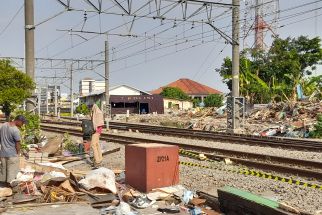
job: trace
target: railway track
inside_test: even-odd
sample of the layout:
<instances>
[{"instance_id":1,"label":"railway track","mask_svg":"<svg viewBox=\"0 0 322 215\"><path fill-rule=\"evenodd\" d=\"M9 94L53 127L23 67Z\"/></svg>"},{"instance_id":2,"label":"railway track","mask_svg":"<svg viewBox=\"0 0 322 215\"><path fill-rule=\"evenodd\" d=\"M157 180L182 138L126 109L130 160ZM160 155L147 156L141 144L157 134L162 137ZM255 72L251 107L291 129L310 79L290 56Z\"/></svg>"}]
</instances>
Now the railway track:
<instances>
[{"instance_id":1,"label":"railway track","mask_svg":"<svg viewBox=\"0 0 322 215\"><path fill-rule=\"evenodd\" d=\"M251 167L270 171L279 172L285 174L289 174L293 176L300 176L322 181L322 163L320 162L297 159L267 155L263 155L254 153L248 153L240 151L221 149L209 147L174 142L158 140L153 140L146 138L142 138L132 137L110 134L103 133L100 138L108 141L122 144L145 143L157 143L175 145L185 150L191 151L195 153L202 153L206 155L210 159L219 161L225 159L223 158L228 158L235 163ZM82 136L82 133L80 129L76 127L63 127L45 125L41 125L42 130L53 132L62 133L68 132L72 135L78 136Z\"/></svg>"},{"instance_id":2,"label":"railway track","mask_svg":"<svg viewBox=\"0 0 322 215\"><path fill-rule=\"evenodd\" d=\"M250 135L234 134L227 133L221 132L214 132L197 130L185 129L147 125L127 123L115 122L110 122L110 129L127 130L137 130L142 133L146 133L178 137L185 138L198 139L212 141L228 142L231 143L253 145L260 146L264 146L287 149L292 149L304 151L322 152L322 142L315 141L309 140L285 138L271 137L262 137ZM73 126L80 126L81 123L76 121L72 122L56 122L47 120L42 123L51 124L61 124Z\"/></svg>"}]
</instances>

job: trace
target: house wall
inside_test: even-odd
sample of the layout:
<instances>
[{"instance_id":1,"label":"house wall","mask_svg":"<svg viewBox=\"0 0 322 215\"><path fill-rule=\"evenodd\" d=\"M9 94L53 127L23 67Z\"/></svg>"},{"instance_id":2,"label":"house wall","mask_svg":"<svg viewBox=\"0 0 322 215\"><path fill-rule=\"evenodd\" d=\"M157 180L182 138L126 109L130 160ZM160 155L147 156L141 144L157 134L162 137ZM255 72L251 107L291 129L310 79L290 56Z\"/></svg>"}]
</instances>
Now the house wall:
<instances>
[{"instance_id":1,"label":"house wall","mask_svg":"<svg viewBox=\"0 0 322 215\"><path fill-rule=\"evenodd\" d=\"M145 110L149 113L157 112L159 114L163 114L164 112L164 104L162 96L158 95L123 95L111 95L110 100L111 106L111 110L112 114L126 114L127 110L129 110L131 114L132 113L136 113L136 114L140 113L140 107L144 104L148 104L148 110ZM90 109L92 107L94 103L102 103L102 101L105 101L105 95L103 94L99 94L97 95L93 95L84 97L80 97L80 98L81 103L85 103ZM119 107L115 108L113 104L118 103L122 104L122 107ZM135 104L135 107L131 106L132 107L125 107L125 106L131 104Z\"/></svg>"},{"instance_id":2,"label":"house wall","mask_svg":"<svg viewBox=\"0 0 322 215\"><path fill-rule=\"evenodd\" d=\"M183 101L172 99L165 98L163 99L164 103L164 109L169 109L169 103L171 103L173 109L174 108L176 107L174 106L179 106L177 107L181 110L187 110L191 108L193 108L193 103L190 101Z\"/></svg>"}]
</instances>

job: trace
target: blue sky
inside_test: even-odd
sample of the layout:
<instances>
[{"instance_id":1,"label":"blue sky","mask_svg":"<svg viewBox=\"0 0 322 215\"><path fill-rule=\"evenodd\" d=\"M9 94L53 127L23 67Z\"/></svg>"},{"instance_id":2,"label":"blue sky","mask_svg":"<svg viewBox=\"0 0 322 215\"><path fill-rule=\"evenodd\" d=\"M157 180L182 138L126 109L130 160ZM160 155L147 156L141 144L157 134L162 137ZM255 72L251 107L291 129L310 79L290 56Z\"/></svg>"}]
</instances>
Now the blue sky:
<instances>
[{"instance_id":1,"label":"blue sky","mask_svg":"<svg viewBox=\"0 0 322 215\"><path fill-rule=\"evenodd\" d=\"M111 74L110 79L111 85L126 84L144 90L152 90L181 78L189 78L227 93L227 88L222 82L220 76L215 71L221 64L224 57L231 56L231 46L226 44L224 39L220 38L209 26L196 23L183 23L165 20L163 24L158 20L141 18L135 21L131 33L139 36L135 38L109 36L110 48L110 57L113 61L110 67ZM71 11L62 14L36 27L35 34L35 43L36 57L71 58L81 58L98 54L92 59L104 59L103 55L98 53L104 50L105 35L99 35L92 39L88 39L96 35L88 34L70 35L57 29L68 29L81 30L84 18L84 11ZM301 35L314 36L322 36L322 5L322 1L293 9L297 6L317 0L280 0L280 21L276 26L284 26L276 30L280 37L284 38L289 36L294 37ZM0 56L7 56L24 57L24 16L22 8L17 16L9 26L0 36ZM132 18L105 14L99 15L87 11L87 20L82 29L89 31L105 31L130 21ZM57 2L53 0L35 0L35 25L65 9ZM10 20L23 4L23 0L1 0L0 15L0 33L6 26ZM231 34L231 18L228 12L223 13L226 9L221 8L213 11L217 14L223 14L215 22L216 26L221 29L229 35ZM100 66L93 71L74 71L74 92L78 92L78 81L82 78L87 77L102 79L97 73L104 74L104 67ZM114 34L129 34L130 23L110 32ZM54 76L54 70L42 69L36 69L36 76ZM72 5L82 10L91 10L90 6L82 1L72 1ZM37 79L38 83L42 85L51 84L53 80ZM55 70L57 76L66 76L66 70ZM105 8L112 6L111 0L104 0ZM179 11L173 11L168 17L178 17ZM253 38L251 36L246 40L246 44L252 45ZM245 17L245 11L242 6L241 18ZM271 40L269 34L265 41L269 44ZM70 84L68 80L61 80L66 85ZM191 19L201 19L202 14ZM321 66L316 74L322 74ZM110 10L122 12L115 7ZM134 4L138 4L143 1L136 0ZM269 16L268 23L274 16ZM166 29L165 33L159 33ZM62 85L65 91L68 89ZM82 37L90 40L85 41Z\"/></svg>"}]
</instances>

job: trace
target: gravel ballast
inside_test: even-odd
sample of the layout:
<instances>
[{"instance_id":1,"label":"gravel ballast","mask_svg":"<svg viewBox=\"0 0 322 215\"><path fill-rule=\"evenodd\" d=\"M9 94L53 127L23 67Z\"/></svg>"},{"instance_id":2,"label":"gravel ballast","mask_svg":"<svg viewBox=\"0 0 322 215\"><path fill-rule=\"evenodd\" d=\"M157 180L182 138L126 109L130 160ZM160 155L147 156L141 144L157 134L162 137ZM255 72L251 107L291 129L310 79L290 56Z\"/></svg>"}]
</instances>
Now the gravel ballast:
<instances>
[{"instance_id":1,"label":"gravel ballast","mask_svg":"<svg viewBox=\"0 0 322 215\"><path fill-rule=\"evenodd\" d=\"M322 190L303 187L283 182L260 178L252 176L247 176L226 171L224 169L239 168L235 166L227 166L221 162L211 163L204 161L200 161L184 157L180 157L180 161L184 161L202 164L207 166L212 165L219 165L224 170L209 169L180 165L180 184L184 185L187 189L196 190L200 190L211 194L216 195L218 188L225 186L231 186L276 200L280 202L284 202L303 211L314 214L317 210L322 210ZM125 149L124 145L108 142L107 147L109 150L120 147L120 151L106 156L104 157L103 166L112 169L125 169ZM236 144L230 144L215 143L216 146L225 147L229 145L230 149L246 151L250 148L254 148L249 152L258 152L264 148L266 154L270 152L276 155L289 156L289 150L285 150L265 147L253 146L248 146ZM182 143L196 144L200 145L213 146L214 142L190 140L180 138L167 137L135 133L126 132L121 135L140 137L159 139L170 141L178 141L181 139ZM322 155L318 153L293 151L292 151L292 153L298 153L298 156L294 158L306 159L303 157L298 157L301 155L306 155L309 160L309 154L319 154L315 156L317 157ZM74 169L90 170L90 166L81 164L72 167ZM82 139L78 137L73 137L74 141ZM305 179L297 178L298 179L305 181Z\"/></svg>"},{"instance_id":2,"label":"gravel ballast","mask_svg":"<svg viewBox=\"0 0 322 215\"><path fill-rule=\"evenodd\" d=\"M193 190L201 190L209 193L216 194L217 189L224 186L231 186L263 196L277 201L286 203L291 206L306 212L314 213L318 210L322 210L322 190L309 188L293 184L291 185L285 182L271 180L252 176L248 176L221 170L198 168L200 167L192 167L180 165L180 180L181 184ZM198 161L188 158L180 157L181 162L182 161L197 163L207 165L204 161Z\"/></svg>"},{"instance_id":3,"label":"gravel ballast","mask_svg":"<svg viewBox=\"0 0 322 215\"><path fill-rule=\"evenodd\" d=\"M159 135L149 134L145 133L129 132L118 131L117 135L141 138L146 138L155 140L170 141L187 144L202 146L215 148L222 149L232 150L267 155L271 155L290 158L307 160L314 161L318 161L322 162L322 152L310 152L302 151L287 149L275 148L264 146L254 146L242 144L228 143L209 141L203 140L189 139L176 137L172 137Z\"/></svg>"}]
</instances>

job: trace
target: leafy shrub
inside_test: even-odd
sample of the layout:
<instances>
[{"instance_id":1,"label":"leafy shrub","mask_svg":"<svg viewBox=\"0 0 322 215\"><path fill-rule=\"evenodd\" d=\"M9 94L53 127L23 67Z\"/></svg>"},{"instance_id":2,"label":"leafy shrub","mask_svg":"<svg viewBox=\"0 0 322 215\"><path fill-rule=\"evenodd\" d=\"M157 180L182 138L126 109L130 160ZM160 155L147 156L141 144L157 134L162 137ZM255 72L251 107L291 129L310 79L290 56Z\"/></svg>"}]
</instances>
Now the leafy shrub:
<instances>
[{"instance_id":1,"label":"leafy shrub","mask_svg":"<svg viewBox=\"0 0 322 215\"><path fill-rule=\"evenodd\" d=\"M90 111L87 105L83 103L81 104L78 106L77 105L76 112L76 113L85 115L89 114Z\"/></svg>"},{"instance_id":2,"label":"leafy shrub","mask_svg":"<svg viewBox=\"0 0 322 215\"><path fill-rule=\"evenodd\" d=\"M223 96L219 94L210 94L212 95L208 95L204 100L204 103L206 107L218 107L222 106L223 102Z\"/></svg>"},{"instance_id":3,"label":"leafy shrub","mask_svg":"<svg viewBox=\"0 0 322 215\"><path fill-rule=\"evenodd\" d=\"M193 106L194 108L199 107L199 106L201 102L201 101L199 98L195 98L191 101L193 102Z\"/></svg>"},{"instance_id":4,"label":"leafy shrub","mask_svg":"<svg viewBox=\"0 0 322 215\"><path fill-rule=\"evenodd\" d=\"M64 133L63 142L63 146L64 150L66 150L74 154L77 154L79 151L78 145L74 143L71 139L70 135L68 133Z\"/></svg>"},{"instance_id":5,"label":"leafy shrub","mask_svg":"<svg viewBox=\"0 0 322 215\"><path fill-rule=\"evenodd\" d=\"M160 94L161 95L166 98L176 99L181 100L190 100L190 97L179 88L173 87L165 87Z\"/></svg>"},{"instance_id":6,"label":"leafy shrub","mask_svg":"<svg viewBox=\"0 0 322 215\"><path fill-rule=\"evenodd\" d=\"M314 126L314 130L310 132L310 137L317 138L322 138L322 114L318 114L317 117L317 122Z\"/></svg>"},{"instance_id":7,"label":"leafy shrub","mask_svg":"<svg viewBox=\"0 0 322 215\"><path fill-rule=\"evenodd\" d=\"M33 113L30 113L26 111L22 111L21 110L14 112L11 116L13 120L17 115L22 115L27 119L28 123L22 126L21 131L21 141L22 147L25 147L27 145L31 144L38 143L40 139L41 130L40 129L40 119L38 115Z\"/></svg>"}]
</instances>

